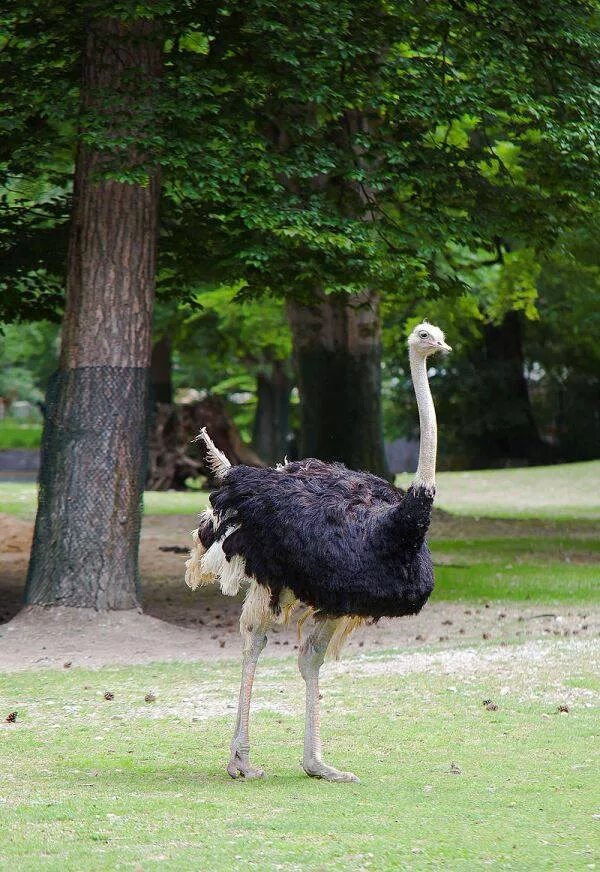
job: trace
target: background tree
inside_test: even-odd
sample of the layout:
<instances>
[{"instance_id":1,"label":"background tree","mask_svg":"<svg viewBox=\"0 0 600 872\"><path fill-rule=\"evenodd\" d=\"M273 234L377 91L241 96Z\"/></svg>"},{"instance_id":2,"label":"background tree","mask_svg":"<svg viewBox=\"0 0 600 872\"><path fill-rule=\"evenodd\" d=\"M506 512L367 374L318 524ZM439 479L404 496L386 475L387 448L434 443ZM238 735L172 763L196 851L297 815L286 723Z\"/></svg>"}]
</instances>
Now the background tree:
<instances>
[{"instance_id":1,"label":"background tree","mask_svg":"<svg viewBox=\"0 0 600 872\"><path fill-rule=\"evenodd\" d=\"M134 16L160 17L164 74L159 92L137 91L137 144L120 138L131 118L113 131L96 108L81 117L86 144L112 156L109 164L96 167L105 178L145 186L149 172L130 158L147 154L162 168L160 271L175 296L242 280L241 299L269 293L290 298L292 307L336 302L340 336L355 334L348 315L362 317L352 295L394 298L396 308L412 315L421 301L445 299L458 307L474 271L464 269L465 251L482 262L522 250L547 251L590 202L596 156L593 146L597 41L592 3L560 2L547 9L510 3L341 3L272 5L261 0L208 8L203 4L136 6ZM83 37L92 20L115 12L112 3L86 4L67 20L60 4L11 5L0 64L13 114L0 158L6 187L32 183L36 193L7 204L10 267L4 297L9 316L22 301L22 310L43 307L49 283L35 280L55 249L47 240L64 237L70 194L70 154L75 142L80 93L78 75ZM335 446L344 446L345 411L322 423ZM363 467L374 462L359 431L351 463ZM303 377L303 393L309 406L308 391L322 389L317 378ZM316 352L326 350L327 329L317 330ZM372 362L378 352L375 340L368 346ZM27 244L38 254L27 262Z\"/></svg>"},{"instance_id":2,"label":"background tree","mask_svg":"<svg viewBox=\"0 0 600 872\"><path fill-rule=\"evenodd\" d=\"M356 334L341 295L395 293L400 306L442 296L456 300L465 290L464 272L453 263L456 250L467 249L483 261L498 258L498 247L548 249L561 228L575 220L589 199L590 163L595 160L593 144L595 31L591 4L564 2L548 10L507 3L466 4L297 4L273 8L263 3L241 4L204 17L195 52L187 52L188 85L211 95L191 117L182 110L178 136L187 143L195 137L180 132L204 123L204 156L219 180L218 189L199 176L194 154L186 155L187 179L181 185L177 225L181 250L191 251L193 239L202 236L205 264L215 275L244 277L246 297L266 290L289 297L293 323L323 321L323 329L312 329L312 358L330 355L331 322L338 321L336 351L344 350L344 336ZM354 404L309 420L321 430L310 437L328 457L327 445L354 465L370 466L373 432L354 433L352 456L346 455L345 433L352 428L361 397L369 397L373 386L366 374L379 367L360 367ZM300 367L304 408L322 407L327 381L318 367ZM309 416L304 416L304 445L308 448ZM334 390L334 401L344 403L347 391ZM296 347L298 362L308 355L307 347ZM363 417L378 420L371 405ZM496 325L490 320L490 350Z\"/></svg>"},{"instance_id":3,"label":"background tree","mask_svg":"<svg viewBox=\"0 0 600 872\"><path fill-rule=\"evenodd\" d=\"M32 103L17 111L13 126L14 137L4 169L9 180L35 165L38 178L47 181L54 171L52 164L69 127L78 126L72 213L70 224L65 307L59 368L48 389L40 484L40 497L25 599L30 603L90 606L98 609L131 607L136 604L137 555L144 456L146 402L154 281L157 208L159 193L158 172L149 157L148 138L153 135L154 105L161 66L161 38L153 20L121 11L121 16L84 4L73 20L57 28L58 8L48 9L48 33L40 34L29 10L16 9L11 19L7 47L17 46L21 65L12 74L4 57L10 91L31 90ZM45 102L59 83L73 86L54 106ZM37 209L29 207L22 221L30 231ZM49 149L40 152L41 142L49 129ZM45 70L43 60L51 75L41 85ZM47 216L40 230L49 229ZM80 87L75 76L81 67ZM51 155L46 168L44 153Z\"/></svg>"},{"instance_id":4,"label":"background tree","mask_svg":"<svg viewBox=\"0 0 600 872\"><path fill-rule=\"evenodd\" d=\"M163 347L163 362L168 364L159 374L166 372L181 402L179 406L161 403L158 389L154 388L156 403L151 422L150 451L147 485L150 489L184 488L189 480L205 474L211 477L202 444L191 442L204 425L231 461L257 465L280 462L290 451L291 338L285 319L283 301L266 296L246 302L235 301L238 285L190 291L182 304L169 296L158 301L155 320L155 349ZM166 339L170 353L164 355Z\"/></svg>"},{"instance_id":5,"label":"background tree","mask_svg":"<svg viewBox=\"0 0 600 872\"><path fill-rule=\"evenodd\" d=\"M177 335L177 355L180 370L177 377L182 383L222 395L236 393L241 401L245 393L249 393L246 415L234 414L234 419L245 437L252 440L253 448L266 463L281 462L290 449L290 404L292 385L291 352L291 336L286 322L283 300L264 295L251 301L237 301L236 297L241 289L239 284L194 293L186 306L188 314L182 322Z\"/></svg>"},{"instance_id":6,"label":"background tree","mask_svg":"<svg viewBox=\"0 0 600 872\"><path fill-rule=\"evenodd\" d=\"M470 288L456 300L427 301L418 305L414 317L428 316L449 325L455 342L452 356L432 373L438 407L445 422L440 443L441 462L451 469L596 458L600 427L597 413L599 357L594 337L599 326L590 302L598 295L598 258L589 227L560 236L552 250L537 257L530 248L508 253L496 264L477 266L481 259L471 254L462 258ZM418 425L411 405L404 401L404 387L409 378L403 355L397 352L409 309L399 309L396 300L390 300L384 310L384 341L385 351L384 406L387 437L413 436ZM498 342L508 334L502 346Z\"/></svg>"},{"instance_id":7,"label":"background tree","mask_svg":"<svg viewBox=\"0 0 600 872\"><path fill-rule=\"evenodd\" d=\"M600 299L600 263L595 229L597 221L593 213L588 225L560 236L553 250L543 259L537 284L539 295L538 307L539 318L526 325L525 347L534 415L554 448L555 458L566 461L597 458L600 441L600 349L597 338L600 327L600 312L594 301Z\"/></svg>"}]
</instances>

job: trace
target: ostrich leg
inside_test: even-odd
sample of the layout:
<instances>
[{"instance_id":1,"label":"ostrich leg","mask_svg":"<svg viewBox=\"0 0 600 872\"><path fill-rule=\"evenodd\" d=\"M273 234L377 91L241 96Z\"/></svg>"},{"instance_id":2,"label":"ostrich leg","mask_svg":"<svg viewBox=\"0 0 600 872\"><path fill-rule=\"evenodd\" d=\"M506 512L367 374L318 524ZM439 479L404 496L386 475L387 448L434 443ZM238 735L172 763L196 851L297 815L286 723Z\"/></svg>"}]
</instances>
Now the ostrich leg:
<instances>
[{"instance_id":1,"label":"ostrich leg","mask_svg":"<svg viewBox=\"0 0 600 872\"><path fill-rule=\"evenodd\" d=\"M244 646L242 674L238 706L237 720L231 745L231 754L227 769L228 774L233 778L240 776L247 778L264 777L264 770L252 766L249 759L250 744L249 739L249 718L252 688L257 662L267 642L266 633L272 624L272 616L268 608L268 594L264 603L264 596L254 585L245 601L240 621L240 626L244 639Z\"/></svg>"},{"instance_id":2,"label":"ostrich leg","mask_svg":"<svg viewBox=\"0 0 600 872\"><path fill-rule=\"evenodd\" d=\"M320 735L319 671L323 662L328 645L340 619L325 619L316 621L313 628L300 647L299 660L299 668L306 685L306 719L303 761L303 769L310 776L338 782L358 782L359 780L353 773L338 770L323 762Z\"/></svg>"}]
</instances>

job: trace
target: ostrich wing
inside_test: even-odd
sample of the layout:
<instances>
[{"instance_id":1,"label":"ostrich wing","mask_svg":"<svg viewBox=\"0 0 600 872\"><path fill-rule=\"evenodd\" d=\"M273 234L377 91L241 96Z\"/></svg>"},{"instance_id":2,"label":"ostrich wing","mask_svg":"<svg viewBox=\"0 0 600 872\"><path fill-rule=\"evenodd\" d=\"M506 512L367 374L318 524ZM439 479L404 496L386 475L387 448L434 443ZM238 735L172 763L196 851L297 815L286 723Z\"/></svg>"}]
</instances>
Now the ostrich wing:
<instances>
[{"instance_id":1,"label":"ostrich wing","mask_svg":"<svg viewBox=\"0 0 600 872\"><path fill-rule=\"evenodd\" d=\"M351 614L372 615L412 613L419 610L432 588L432 574L427 565L428 551L421 554L424 530L419 522L417 532L411 528L418 496L404 496L388 483L372 475L350 471L341 466L309 459L275 470L237 466L228 471L221 486L210 498L220 523L215 535L223 540L223 549L229 560L237 553L245 559L247 573L270 588L275 603L284 587L290 587L298 598L332 615Z\"/></svg>"}]
</instances>

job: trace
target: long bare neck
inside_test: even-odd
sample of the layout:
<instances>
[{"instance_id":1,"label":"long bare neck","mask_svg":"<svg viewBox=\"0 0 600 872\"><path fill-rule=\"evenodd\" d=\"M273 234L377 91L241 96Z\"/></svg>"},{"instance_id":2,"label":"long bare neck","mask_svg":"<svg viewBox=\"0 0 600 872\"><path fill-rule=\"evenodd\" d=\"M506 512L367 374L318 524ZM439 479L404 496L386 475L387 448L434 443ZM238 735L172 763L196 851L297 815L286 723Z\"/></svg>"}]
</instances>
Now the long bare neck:
<instances>
[{"instance_id":1,"label":"long bare neck","mask_svg":"<svg viewBox=\"0 0 600 872\"><path fill-rule=\"evenodd\" d=\"M413 483L431 490L435 488L435 475L437 444L437 426L435 410L428 380L426 359L411 347L409 352L410 368L419 413L420 425L420 442L418 468Z\"/></svg>"}]
</instances>

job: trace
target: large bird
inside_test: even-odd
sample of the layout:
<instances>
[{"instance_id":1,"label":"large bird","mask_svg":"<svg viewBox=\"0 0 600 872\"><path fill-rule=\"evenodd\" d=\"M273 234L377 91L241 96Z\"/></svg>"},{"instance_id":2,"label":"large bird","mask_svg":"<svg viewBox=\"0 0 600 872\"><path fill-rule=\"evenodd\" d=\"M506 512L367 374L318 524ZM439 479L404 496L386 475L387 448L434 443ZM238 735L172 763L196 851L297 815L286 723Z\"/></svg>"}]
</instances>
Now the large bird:
<instances>
[{"instance_id":1,"label":"large bird","mask_svg":"<svg viewBox=\"0 0 600 872\"><path fill-rule=\"evenodd\" d=\"M427 375L427 357L438 351L451 351L440 329L425 322L415 327L408 339L410 367L420 418L420 445L418 470L406 494L376 476L310 458L267 469L232 465L214 445L205 430L201 434L219 487L210 496L211 507L202 514L186 569L186 583L192 588L218 581L224 594L235 595L243 584L249 585L239 622L244 641L243 667L237 719L227 771L233 777L259 778L264 772L250 763L249 714L252 685L257 661L267 641L266 633L274 622L286 620L297 603L304 603L312 614L312 628L300 645L299 668L306 684L306 724L302 767L308 775L333 781L358 781L354 774L337 770L323 761L319 731L319 672L327 650L337 653L348 633L365 620L419 613L433 590L434 578L430 553L425 541L435 492L436 418Z\"/></svg>"}]
</instances>

